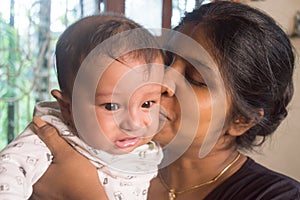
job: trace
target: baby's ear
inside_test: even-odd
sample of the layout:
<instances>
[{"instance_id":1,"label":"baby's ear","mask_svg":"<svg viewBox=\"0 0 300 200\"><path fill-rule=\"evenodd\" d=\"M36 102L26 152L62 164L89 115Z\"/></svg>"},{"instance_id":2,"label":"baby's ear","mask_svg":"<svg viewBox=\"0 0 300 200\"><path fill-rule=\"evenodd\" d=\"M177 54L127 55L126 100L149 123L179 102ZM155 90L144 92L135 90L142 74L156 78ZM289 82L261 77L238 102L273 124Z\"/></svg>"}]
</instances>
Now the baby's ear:
<instances>
[{"instance_id":1,"label":"baby's ear","mask_svg":"<svg viewBox=\"0 0 300 200\"><path fill-rule=\"evenodd\" d=\"M63 117L65 121L69 123L73 123L73 120L71 108L71 102L70 98L63 94L61 91L57 90L52 90L51 92L52 96L56 99L58 103Z\"/></svg>"},{"instance_id":2,"label":"baby's ear","mask_svg":"<svg viewBox=\"0 0 300 200\"><path fill-rule=\"evenodd\" d=\"M232 136L238 136L242 135L248 130L255 125L262 119L264 115L264 111L263 109L259 109L258 113L258 117L257 117L253 119L247 120L245 117L241 116L237 119L232 122L231 123L227 131L228 134Z\"/></svg>"}]
</instances>

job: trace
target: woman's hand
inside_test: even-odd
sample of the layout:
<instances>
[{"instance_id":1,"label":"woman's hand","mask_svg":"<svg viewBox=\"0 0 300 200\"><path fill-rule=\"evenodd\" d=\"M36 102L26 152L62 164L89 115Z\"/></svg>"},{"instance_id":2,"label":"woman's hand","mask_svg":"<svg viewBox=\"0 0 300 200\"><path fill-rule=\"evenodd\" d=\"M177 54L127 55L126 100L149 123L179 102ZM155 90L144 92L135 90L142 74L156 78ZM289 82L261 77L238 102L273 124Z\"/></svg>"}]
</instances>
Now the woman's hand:
<instances>
[{"instance_id":1,"label":"woman's hand","mask_svg":"<svg viewBox=\"0 0 300 200\"><path fill-rule=\"evenodd\" d=\"M89 160L74 149L59 135L56 129L39 118L35 117L33 120L32 127L34 131L47 146L52 153L53 159L52 163L44 174L33 187L33 193L30 199L41 199L45 200L50 199L77 199L92 200L97 199L106 200L107 198L104 190L99 180L96 167L91 164Z\"/></svg>"}]
</instances>

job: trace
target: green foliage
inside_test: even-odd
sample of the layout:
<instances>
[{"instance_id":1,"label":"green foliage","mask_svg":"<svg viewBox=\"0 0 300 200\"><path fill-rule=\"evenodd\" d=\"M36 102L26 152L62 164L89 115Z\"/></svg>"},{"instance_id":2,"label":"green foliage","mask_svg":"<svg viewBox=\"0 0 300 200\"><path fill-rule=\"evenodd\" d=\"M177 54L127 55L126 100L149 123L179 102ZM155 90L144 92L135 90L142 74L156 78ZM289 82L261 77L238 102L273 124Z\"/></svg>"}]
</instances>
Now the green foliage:
<instances>
[{"instance_id":1,"label":"green foliage","mask_svg":"<svg viewBox=\"0 0 300 200\"><path fill-rule=\"evenodd\" d=\"M7 143L7 135L5 134L7 131L6 127L8 122L6 112L7 114L7 109L6 104L4 104L1 100L0 103L0 108L1 112L0 119L1 124L0 129L0 151Z\"/></svg>"},{"instance_id":2,"label":"green foliage","mask_svg":"<svg viewBox=\"0 0 300 200\"><path fill-rule=\"evenodd\" d=\"M0 58L0 106L0 151L7 143L7 136L9 119L8 118L8 102L14 102L14 110L15 112L13 128L14 126L14 135L26 126L30 120L31 116L27 114L32 112L32 106L34 102L32 98L30 98L30 92L34 86L33 75L32 60L26 59L29 57L28 54L24 54L24 49L20 48L20 37L17 30L13 27L12 27L3 20L0 14Z\"/></svg>"},{"instance_id":3,"label":"green foliage","mask_svg":"<svg viewBox=\"0 0 300 200\"><path fill-rule=\"evenodd\" d=\"M48 46L49 52L41 52L43 41L40 44L38 40L41 21L39 13L40 5L40 1L30 0L24 1L15 1L16 10L20 11L15 19L16 24L18 24L17 28L12 27L3 19L0 8L0 98L0 151L7 143L8 124L13 122L14 136L17 136L28 124L31 120L34 106L36 102L36 98L39 91L40 81L43 73L49 80L49 89L53 88L57 88L57 83L55 71L51 62L53 59L53 48L61 32L47 32L45 38L50 37L50 45ZM78 7L77 0L65 1L61 0L61 15L54 16L57 27L65 27L76 21L79 17L80 13ZM9 121L8 116L8 102L14 102L14 120ZM44 57L48 62L42 68ZM54 100L49 96L48 100ZM8 3L6 0L3 4Z\"/></svg>"}]
</instances>

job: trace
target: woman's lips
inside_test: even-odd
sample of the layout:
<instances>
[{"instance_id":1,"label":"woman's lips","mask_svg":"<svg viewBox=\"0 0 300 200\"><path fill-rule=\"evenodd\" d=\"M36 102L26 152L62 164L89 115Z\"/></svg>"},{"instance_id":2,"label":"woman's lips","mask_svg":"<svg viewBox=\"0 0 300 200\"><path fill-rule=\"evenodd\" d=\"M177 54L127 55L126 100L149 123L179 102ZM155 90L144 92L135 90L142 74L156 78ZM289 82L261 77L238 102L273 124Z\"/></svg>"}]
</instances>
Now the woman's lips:
<instances>
[{"instance_id":1,"label":"woman's lips","mask_svg":"<svg viewBox=\"0 0 300 200\"><path fill-rule=\"evenodd\" d=\"M161 114L159 116L160 120L164 120L162 121L169 120L170 121L171 120L167 114L161 111L159 114Z\"/></svg>"},{"instance_id":2,"label":"woman's lips","mask_svg":"<svg viewBox=\"0 0 300 200\"><path fill-rule=\"evenodd\" d=\"M115 145L119 148L126 148L131 147L136 145L140 139L139 137L134 137L136 138L126 138L121 140L117 140L115 143Z\"/></svg>"}]
</instances>

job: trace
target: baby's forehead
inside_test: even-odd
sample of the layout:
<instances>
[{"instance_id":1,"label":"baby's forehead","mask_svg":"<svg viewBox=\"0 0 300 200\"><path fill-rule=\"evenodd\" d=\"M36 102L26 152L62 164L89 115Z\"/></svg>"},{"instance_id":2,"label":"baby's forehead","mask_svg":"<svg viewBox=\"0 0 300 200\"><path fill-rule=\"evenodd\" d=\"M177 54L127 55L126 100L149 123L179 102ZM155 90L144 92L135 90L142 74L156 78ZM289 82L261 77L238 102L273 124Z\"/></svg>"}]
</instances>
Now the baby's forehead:
<instances>
[{"instance_id":1,"label":"baby's forehead","mask_svg":"<svg viewBox=\"0 0 300 200\"><path fill-rule=\"evenodd\" d=\"M114 59L125 64L128 63L135 63L150 64L155 63L159 64L163 64L164 62L163 56L162 53L158 52L155 54L154 53L149 51L149 52L141 50L137 50L137 51L132 52L122 55L117 58ZM159 50L154 50L157 51L158 51Z\"/></svg>"},{"instance_id":2,"label":"baby's forehead","mask_svg":"<svg viewBox=\"0 0 300 200\"><path fill-rule=\"evenodd\" d=\"M148 75L152 74L157 77L157 73L163 73L164 69L164 64L163 57L159 55L151 60L146 60L144 57L140 56L138 57L134 56L130 56L126 55L115 59L114 62L116 62L126 67L130 70L133 70L145 75L146 76L150 76Z\"/></svg>"},{"instance_id":3,"label":"baby's forehead","mask_svg":"<svg viewBox=\"0 0 300 200\"><path fill-rule=\"evenodd\" d=\"M112 94L110 93L124 94L124 90L127 95L131 93L137 89L143 87L147 85L161 85L163 80L164 67L160 61L155 59L153 63L146 63L144 59L132 59L125 59L127 60L116 59L106 68L104 72L101 76L98 83L97 92L101 94Z\"/></svg>"}]
</instances>

